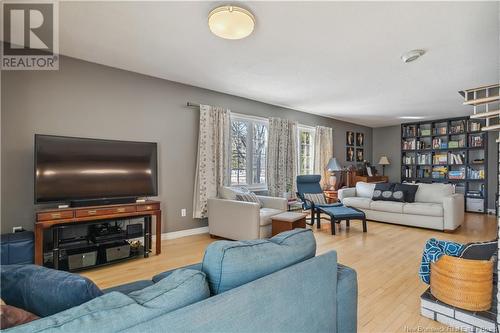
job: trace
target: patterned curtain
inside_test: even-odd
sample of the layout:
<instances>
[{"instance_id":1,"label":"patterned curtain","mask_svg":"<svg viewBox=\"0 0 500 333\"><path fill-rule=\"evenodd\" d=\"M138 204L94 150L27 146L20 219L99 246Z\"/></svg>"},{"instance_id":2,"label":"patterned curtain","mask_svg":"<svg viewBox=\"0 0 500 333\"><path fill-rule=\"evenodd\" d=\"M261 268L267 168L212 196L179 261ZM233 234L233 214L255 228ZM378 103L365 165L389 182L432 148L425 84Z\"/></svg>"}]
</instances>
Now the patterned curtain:
<instances>
[{"instance_id":1,"label":"patterned curtain","mask_svg":"<svg viewBox=\"0 0 500 333\"><path fill-rule=\"evenodd\" d=\"M320 184L322 188L326 188L330 175L326 169L329 159L333 157L333 139L332 128L327 127L317 126L315 135L314 158L314 168L315 174L319 174L322 176Z\"/></svg>"},{"instance_id":2,"label":"patterned curtain","mask_svg":"<svg viewBox=\"0 0 500 333\"><path fill-rule=\"evenodd\" d=\"M297 122L276 118L269 118L269 125L268 146L267 157L267 183L270 196L282 196L284 192L288 192L295 196L296 188L296 182L295 178L297 173Z\"/></svg>"},{"instance_id":3,"label":"patterned curtain","mask_svg":"<svg viewBox=\"0 0 500 333\"><path fill-rule=\"evenodd\" d=\"M199 131L197 159L193 203L193 218L203 218L207 217L207 206L208 198L217 197L218 189L228 183L229 154L230 136L230 110L206 105L200 105L200 114Z\"/></svg>"}]
</instances>

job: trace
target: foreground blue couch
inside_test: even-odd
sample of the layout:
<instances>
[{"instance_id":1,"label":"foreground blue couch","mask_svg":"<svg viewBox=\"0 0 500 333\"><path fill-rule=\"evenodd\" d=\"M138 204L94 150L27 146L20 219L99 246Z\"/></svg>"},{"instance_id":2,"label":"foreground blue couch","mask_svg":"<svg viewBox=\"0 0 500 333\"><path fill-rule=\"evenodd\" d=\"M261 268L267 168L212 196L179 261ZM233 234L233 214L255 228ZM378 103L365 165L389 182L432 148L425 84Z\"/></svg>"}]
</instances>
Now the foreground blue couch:
<instances>
[{"instance_id":1,"label":"foreground blue couch","mask_svg":"<svg viewBox=\"0 0 500 333\"><path fill-rule=\"evenodd\" d=\"M259 269L254 269L257 275L260 268L266 267L266 256L252 258L252 247L267 246L264 241L238 242L238 251L245 251L232 258L227 250L232 248L232 242L218 242L209 248L223 247L224 251L211 251L223 256L205 254L203 265L212 267L204 267L200 264L187 267L181 274L197 277L211 276L205 292L212 296L168 312L163 311L152 304L129 301L129 296L137 298L137 291L146 290L148 286L160 284L176 274L171 271L160 274L149 281L140 281L105 290L103 295L81 305L27 324L6 330L8 332L111 332L119 331L134 332L335 332L341 333L356 332L357 312L357 283L356 272L350 268L337 264L337 255L334 251L318 256L313 256L236 287L231 286L241 282L241 276L224 278L223 275L231 275L231 268L239 264L247 265L252 274L252 263L258 262ZM283 249L287 255L294 248L283 241L287 235L301 233L308 237L313 236L310 231L296 231L286 234L281 240L278 236L274 242L282 247L276 252L276 244L270 247L275 254ZM97 303L104 299L108 307L106 311L95 310L92 305ZM241 260L249 257L248 262L233 263L229 266L219 265L222 260ZM301 248L308 247L307 243L297 243L295 256L300 255ZM284 263L287 259L278 253L279 259L274 261ZM214 275L222 277L214 280Z\"/></svg>"}]
</instances>

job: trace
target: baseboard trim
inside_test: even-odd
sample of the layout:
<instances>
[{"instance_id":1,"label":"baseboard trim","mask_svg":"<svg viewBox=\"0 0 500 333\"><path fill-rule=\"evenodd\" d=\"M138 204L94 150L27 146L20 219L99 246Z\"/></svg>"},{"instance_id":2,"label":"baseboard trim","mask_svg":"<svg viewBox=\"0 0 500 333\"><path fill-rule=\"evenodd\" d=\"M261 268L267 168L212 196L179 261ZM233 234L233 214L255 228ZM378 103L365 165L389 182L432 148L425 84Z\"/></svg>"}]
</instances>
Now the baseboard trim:
<instances>
[{"instance_id":1,"label":"baseboard trim","mask_svg":"<svg viewBox=\"0 0 500 333\"><path fill-rule=\"evenodd\" d=\"M179 238L189 236L206 233L210 232L209 231L208 225L207 227L203 227L184 230L172 232L162 233L161 235L161 239L164 240L170 240ZM155 235L153 235L153 239L156 239Z\"/></svg>"}]
</instances>

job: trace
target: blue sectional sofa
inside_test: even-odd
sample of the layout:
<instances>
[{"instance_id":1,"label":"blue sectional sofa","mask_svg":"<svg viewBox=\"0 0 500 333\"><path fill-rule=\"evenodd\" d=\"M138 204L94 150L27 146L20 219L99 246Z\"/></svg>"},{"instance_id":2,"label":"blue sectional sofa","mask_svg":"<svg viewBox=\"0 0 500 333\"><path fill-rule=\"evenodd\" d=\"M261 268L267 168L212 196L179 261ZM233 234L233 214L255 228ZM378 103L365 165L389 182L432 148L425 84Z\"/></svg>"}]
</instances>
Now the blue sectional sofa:
<instances>
[{"instance_id":1,"label":"blue sectional sofa","mask_svg":"<svg viewBox=\"0 0 500 333\"><path fill-rule=\"evenodd\" d=\"M217 241L208 246L202 263L159 274L151 280L138 281L103 291L102 295L77 306L7 330L6 332L155 332L333 332L343 333L356 332L357 312L357 281L356 272L350 268L338 264L336 252L332 251L315 257L316 245L311 230L297 229L278 235L268 240L242 241L237 242ZM2 291L7 280L2 275Z\"/></svg>"}]
</instances>

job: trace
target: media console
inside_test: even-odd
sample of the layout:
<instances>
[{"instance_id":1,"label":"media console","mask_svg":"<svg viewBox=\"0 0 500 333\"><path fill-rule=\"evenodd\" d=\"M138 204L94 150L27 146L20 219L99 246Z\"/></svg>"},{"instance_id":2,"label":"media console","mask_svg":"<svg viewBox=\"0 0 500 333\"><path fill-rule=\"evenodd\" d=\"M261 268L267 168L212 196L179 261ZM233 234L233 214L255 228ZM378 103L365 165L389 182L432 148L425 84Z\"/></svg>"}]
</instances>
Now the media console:
<instances>
[{"instance_id":1,"label":"media console","mask_svg":"<svg viewBox=\"0 0 500 333\"><path fill-rule=\"evenodd\" d=\"M60 209L47 209L36 211L35 236L35 264L40 265L44 265L44 232L47 230L52 230L53 244L52 248L54 268L58 269L60 255L59 238L59 232L62 227L66 227L97 223L105 221L119 220L144 217L144 257L148 257L152 243L152 218L155 217L156 229L156 238L155 251L157 255L161 253L161 210L159 201L147 201L134 203L109 205L81 207L75 207Z\"/></svg>"}]
</instances>

